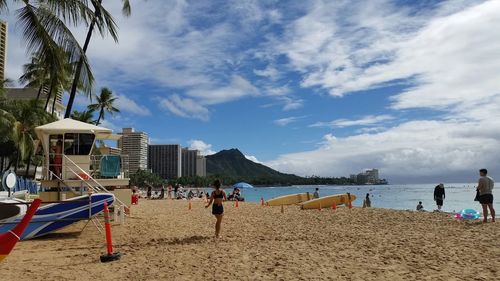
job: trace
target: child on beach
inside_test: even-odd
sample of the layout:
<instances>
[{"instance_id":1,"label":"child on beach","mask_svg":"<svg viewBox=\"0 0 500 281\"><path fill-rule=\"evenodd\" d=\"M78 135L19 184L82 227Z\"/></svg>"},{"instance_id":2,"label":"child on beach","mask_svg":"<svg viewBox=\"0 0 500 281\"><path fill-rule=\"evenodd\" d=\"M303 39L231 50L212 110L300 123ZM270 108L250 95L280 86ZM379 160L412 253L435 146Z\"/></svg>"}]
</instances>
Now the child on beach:
<instances>
[{"instance_id":1,"label":"child on beach","mask_svg":"<svg viewBox=\"0 0 500 281\"><path fill-rule=\"evenodd\" d=\"M417 211L423 211L424 209L423 205L421 201L420 200L416 208Z\"/></svg>"},{"instance_id":2,"label":"child on beach","mask_svg":"<svg viewBox=\"0 0 500 281\"><path fill-rule=\"evenodd\" d=\"M315 199L320 197L319 192L319 188L316 188L314 193L313 194L313 198Z\"/></svg>"},{"instance_id":3,"label":"child on beach","mask_svg":"<svg viewBox=\"0 0 500 281\"><path fill-rule=\"evenodd\" d=\"M226 195L226 193L221 188L221 183L218 179L213 182L213 186L215 190L212 193L209 199L210 199L208 203L205 208L208 208L213 202L212 209L212 214L216 217L215 236L216 238L220 238L221 224L224 212L224 210L222 202L227 200Z\"/></svg>"}]
</instances>

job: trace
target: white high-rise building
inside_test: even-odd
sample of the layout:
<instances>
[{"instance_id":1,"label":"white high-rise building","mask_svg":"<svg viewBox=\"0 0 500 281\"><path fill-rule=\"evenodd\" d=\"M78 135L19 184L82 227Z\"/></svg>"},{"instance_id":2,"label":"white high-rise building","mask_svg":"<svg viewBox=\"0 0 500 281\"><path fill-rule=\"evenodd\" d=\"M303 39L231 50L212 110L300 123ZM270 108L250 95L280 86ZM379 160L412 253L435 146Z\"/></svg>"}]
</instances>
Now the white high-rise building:
<instances>
[{"instance_id":1,"label":"white high-rise building","mask_svg":"<svg viewBox=\"0 0 500 281\"><path fill-rule=\"evenodd\" d=\"M128 155L129 161L129 172L131 175L136 173L139 169L142 170L146 170L148 167L148 149L149 139L147 133L141 132L137 132L132 128L123 128L121 133L122 137L118 142L118 148L121 149L121 155Z\"/></svg>"}]
</instances>

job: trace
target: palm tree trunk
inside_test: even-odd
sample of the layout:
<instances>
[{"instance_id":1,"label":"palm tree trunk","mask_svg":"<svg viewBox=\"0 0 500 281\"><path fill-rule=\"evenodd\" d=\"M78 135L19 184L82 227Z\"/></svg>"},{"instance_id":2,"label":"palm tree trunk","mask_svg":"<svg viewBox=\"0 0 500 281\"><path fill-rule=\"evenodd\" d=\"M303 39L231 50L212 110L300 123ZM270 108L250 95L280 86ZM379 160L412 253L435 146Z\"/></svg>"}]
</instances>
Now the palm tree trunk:
<instances>
[{"instance_id":1,"label":"palm tree trunk","mask_svg":"<svg viewBox=\"0 0 500 281\"><path fill-rule=\"evenodd\" d=\"M14 169L14 173L18 174L17 173L17 169L19 164L20 152L19 148L18 147L17 156L16 154L16 159Z\"/></svg>"},{"instance_id":2,"label":"palm tree trunk","mask_svg":"<svg viewBox=\"0 0 500 281\"><path fill-rule=\"evenodd\" d=\"M55 93L54 98L52 104L52 110L51 114L53 117L55 109L55 105L57 98L58 94L56 91L56 95Z\"/></svg>"},{"instance_id":3,"label":"palm tree trunk","mask_svg":"<svg viewBox=\"0 0 500 281\"><path fill-rule=\"evenodd\" d=\"M37 102L37 104L40 98L41 93L43 88L43 83L42 83L39 88L36 99Z\"/></svg>"},{"instance_id":4,"label":"palm tree trunk","mask_svg":"<svg viewBox=\"0 0 500 281\"><path fill-rule=\"evenodd\" d=\"M72 110L73 103L76 96L76 92L83 65L83 57L81 57L78 63L75 71L75 75L73 81L67 106L64 118L69 118L71 114ZM86 37L83 47L83 53L86 54L93 32L96 22L97 15L96 17L96 14L90 25ZM99 13L99 11L96 7L94 13ZM102 4L102 0L98 0L100 4L101 2Z\"/></svg>"},{"instance_id":5,"label":"palm tree trunk","mask_svg":"<svg viewBox=\"0 0 500 281\"><path fill-rule=\"evenodd\" d=\"M96 125L99 125L100 124L100 120L101 120L104 114L104 108L101 108L98 119L97 118Z\"/></svg>"},{"instance_id":6,"label":"palm tree trunk","mask_svg":"<svg viewBox=\"0 0 500 281\"><path fill-rule=\"evenodd\" d=\"M23 177L28 178L30 166L32 157L31 152L30 154L27 161L25 175L25 176Z\"/></svg>"},{"instance_id":7,"label":"palm tree trunk","mask_svg":"<svg viewBox=\"0 0 500 281\"><path fill-rule=\"evenodd\" d=\"M3 171L4 172L8 170L9 170L13 163L15 158L11 158L9 161L8 165L7 165Z\"/></svg>"},{"instance_id":8,"label":"palm tree trunk","mask_svg":"<svg viewBox=\"0 0 500 281\"><path fill-rule=\"evenodd\" d=\"M47 96L46 102L44 108L45 112L47 109L47 107L50 100L50 98L52 95L54 83L51 83L51 84L48 95Z\"/></svg>"}]
</instances>

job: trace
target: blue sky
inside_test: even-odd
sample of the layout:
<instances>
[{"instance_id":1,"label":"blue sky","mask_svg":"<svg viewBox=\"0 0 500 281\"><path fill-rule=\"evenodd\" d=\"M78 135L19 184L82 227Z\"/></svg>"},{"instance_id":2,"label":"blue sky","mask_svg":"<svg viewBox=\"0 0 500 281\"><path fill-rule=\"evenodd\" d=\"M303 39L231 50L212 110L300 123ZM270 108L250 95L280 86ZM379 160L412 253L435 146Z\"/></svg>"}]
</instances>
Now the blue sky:
<instances>
[{"instance_id":1,"label":"blue sky","mask_svg":"<svg viewBox=\"0 0 500 281\"><path fill-rule=\"evenodd\" d=\"M472 181L478 168L487 167L496 175L500 175L499 153L500 127L497 121L500 114L499 39L496 31L500 29L500 1L387 1L213 1L150 0L132 2L132 17L121 17L119 1L108 1L104 4L113 12L120 27L120 43L94 35L89 53L98 85L110 87L119 97L118 106L123 113L106 119L105 125L115 129L131 126L149 134L152 143L177 143L199 149L208 154L227 148L238 148L250 158L282 171L305 175L342 176L369 168L379 168L382 175L395 182ZM8 77L17 78L26 59L22 41L12 23L9 38ZM77 101L79 109L89 103L81 96ZM85 29L75 29L78 38L84 38ZM8 22L15 23L12 10Z\"/></svg>"}]
</instances>

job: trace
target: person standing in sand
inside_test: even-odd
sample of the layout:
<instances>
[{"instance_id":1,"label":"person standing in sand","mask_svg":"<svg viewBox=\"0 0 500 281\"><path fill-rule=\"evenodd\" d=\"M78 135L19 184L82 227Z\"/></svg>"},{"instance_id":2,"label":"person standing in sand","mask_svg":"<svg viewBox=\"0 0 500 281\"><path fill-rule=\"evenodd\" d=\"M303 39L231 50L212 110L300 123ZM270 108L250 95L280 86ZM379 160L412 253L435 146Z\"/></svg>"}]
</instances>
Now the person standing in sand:
<instances>
[{"instance_id":1,"label":"person standing in sand","mask_svg":"<svg viewBox=\"0 0 500 281\"><path fill-rule=\"evenodd\" d=\"M492 191L494 187L494 181L491 177L487 176L487 169L480 169L480 177L478 183L477 189L479 192L479 201L482 205L484 218L483 222L487 223L488 212L488 208L492 218L492 222L495 222L495 211L493 207L493 196Z\"/></svg>"},{"instance_id":2,"label":"person standing in sand","mask_svg":"<svg viewBox=\"0 0 500 281\"><path fill-rule=\"evenodd\" d=\"M221 188L221 184L220 180L216 179L213 183L213 188L215 189L212 193L209 199L209 201L205 208L208 208L213 202L212 209L212 214L216 217L215 236L216 238L220 238L221 225L224 213L224 210L222 202L227 200L226 193Z\"/></svg>"},{"instance_id":3,"label":"person standing in sand","mask_svg":"<svg viewBox=\"0 0 500 281\"><path fill-rule=\"evenodd\" d=\"M436 202L436 206L437 204L438 211L441 211L442 205L443 207L443 202L445 198L445 191L444 184L441 183L435 187L434 192L434 199Z\"/></svg>"}]
</instances>

